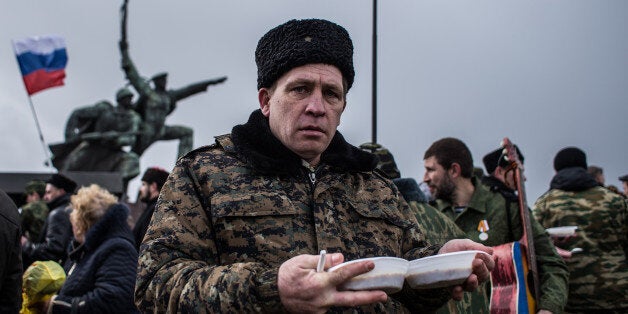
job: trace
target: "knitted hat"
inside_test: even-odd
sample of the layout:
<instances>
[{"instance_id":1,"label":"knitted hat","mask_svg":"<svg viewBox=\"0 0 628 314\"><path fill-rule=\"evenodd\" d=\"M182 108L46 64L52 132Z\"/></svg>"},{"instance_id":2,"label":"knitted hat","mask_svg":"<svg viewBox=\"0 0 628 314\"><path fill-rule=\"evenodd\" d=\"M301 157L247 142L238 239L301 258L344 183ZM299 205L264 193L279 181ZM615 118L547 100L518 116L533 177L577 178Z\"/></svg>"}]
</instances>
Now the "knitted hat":
<instances>
[{"instance_id":1,"label":"knitted hat","mask_svg":"<svg viewBox=\"0 0 628 314\"><path fill-rule=\"evenodd\" d=\"M258 69L258 89L271 86L284 74L294 68L308 64L322 63L336 66L348 83L347 90L351 88L354 80L353 53L353 45L348 33L343 27L329 21L318 19L306 19L304 20L291 20L270 30L259 40L255 53L255 59Z\"/></svg>"},{"instance_id":2,"label":"knitted hat","mask_svg":"<svg viewBox=\"0 0 628 314\"><path fill-rule=\"evenodd\" d=\"M511 163L506 159L507 155L504 152L504 148L499 148L489 153L483 157L483 162L486 170L489 175L493 173L497 167L497 166L502 167L506 167ZM514 145L516 151L520 162L523 164L524 160L524 157L519 149L517 145Z\"/></svg>"},{"instance_id":3,"label":"knitted hat","mask_svg":"<svg viewBox=\"0 0 628 314\"><path fill-rule=\"evenodd\" d=\"M152 167L147 169L141 179L141 181L144 181L148 183L156 183L158 188L161 189L161 188L165 183L169 174L168 172L161 168L157 167Z\"/></svg>"},{"instance_id":4,"label":"knitted hat","mask_svg":"<svg viewBox=\"0 0 628 314\"><path fill-rule=\"evenodd\" d=\"M77 186L76 182L61 174L53 174L51 178L46 181L46 183L48 183L56 187L57 188L62 189L67 193L74 193L75 190Z\"/></svg>"},{"instance_id":5,"label":"knitted hat","mask_svg":"<svg viewBox=\"0 0 628 314\"><path fill-rule=\"evenodd\" d=\"M45 195L45 189L46 183L40 180L32 180L27 183L25 187L25 193L28 195L33 194L31 193L35 192L41 196Z\"/></svg>"},{"instance_id":6,"label":"knitted hat","mask_svg":"<svg viewBox=\"0 0 628 314\"><path fill-rule=\"evenodd\" d=\"M587 164L586 155L583 151L578 148L574 147L568 147L564 148L557 153L554 159L554 168L557 172L565 168L574 167L579 167L587 169Z\"/></svg>"}]
</instances>

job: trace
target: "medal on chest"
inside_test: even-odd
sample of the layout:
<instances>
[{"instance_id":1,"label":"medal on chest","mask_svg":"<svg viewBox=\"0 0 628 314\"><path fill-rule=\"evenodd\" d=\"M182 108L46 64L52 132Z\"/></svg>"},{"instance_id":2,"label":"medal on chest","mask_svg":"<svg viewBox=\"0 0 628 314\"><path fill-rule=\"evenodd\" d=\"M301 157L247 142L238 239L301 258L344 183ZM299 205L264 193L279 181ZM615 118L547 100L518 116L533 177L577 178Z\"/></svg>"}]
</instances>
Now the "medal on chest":
<instances>
[{"instance_id":1,"label":"medal on chest","mask_svg":"<svg viewBox=\"0 0 628 314\"><path fill-rule=\"evenodd\" d=\"M481 220L478 225L477 229L480 233L478 237L481 241L485 241L489 238L488 237L487 231L489 230L489 226L487 220Z\"/></svg>"}]
</instances>

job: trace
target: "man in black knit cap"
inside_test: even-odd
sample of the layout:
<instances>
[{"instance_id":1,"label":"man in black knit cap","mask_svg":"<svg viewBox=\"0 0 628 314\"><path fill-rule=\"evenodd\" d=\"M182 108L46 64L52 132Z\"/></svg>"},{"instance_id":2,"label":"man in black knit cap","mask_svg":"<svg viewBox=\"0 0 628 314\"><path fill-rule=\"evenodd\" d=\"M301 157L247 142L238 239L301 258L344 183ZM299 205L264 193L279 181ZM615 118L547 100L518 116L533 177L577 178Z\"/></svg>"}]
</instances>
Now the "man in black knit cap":
<instances>
[{"instance_id":1,"label":"man in black knit cap","mask_svg":"<svg viewBox=\"0 0 628 314\"><path fill-rule=\"evenodd\" d=\"M46 182L44 198L50 211L38 238L34 242L22 237L22 244L23 258L25 268L33 262L38 260L42 261L51 260L63 264L67 256L66 250L72 238L72 228L69 217L72 209L69 206L70 198L77 186L76 182L61 174L54 174Z\"/></svg>"},{"instance_id":2,"label":"man in black knit cap","mask_svg":"<svg viewBox=\"0 0 628 314\"><path fill-rule=\"evenodd\" d=\"M135 240L135 244L138 251L149 224L155 208L160 191L166 181L169 173L163 169L156 167L152 167L147 169L141 179L141 183L139 199L146 204L146 207L134 225L133 232Z\"/></svg>"},{"instance_id":3,"label":"man in black knit cap","mask_svg":"<svg viewBox=\"0 0 628 314\"><path fill-rule=\"evenodd\" d=\"M569 295L565 312L574 313L628 313L628 259L626 250L628 246L628 204L624 198L600 185L587 171L587 160L585 152L576 147L566 147L557 153L554 160L554 167L556 174L551 180L550 189L534 203L534 216L545 228L569 226L578 226L574 236L557 239L561 246L568 250L578 248L583 251L573 255L566 263L569 270Z\"/></svg>"},{"instance_id":4,"label":"man in black knit cap","mask_svg":"<svg viewBox=\"0 0 628 314\"><path fill-rule=\"evenodd\" d=\"M365 257L394 256L410 260L439 253L476 249L491 253L492 249L468 240L453 240L442 245L429 245L421 235L416 218L391 181L374 171L378 160L374 155L349 144L337 130L354 77L352 41L344 28L329 21L311 19L289 21L269 31L259 40L255 55L258 71L258 109L251 114L247 123L235 126L230 134L218 136L214 144L197 149L180 158L161 191L154 214L143 241L139 261L135 300L140 310L146 312L297 312L352 311L376 313L426 312L437 308L452 296L462 298L464 288L471 290L487 278L494 263L490 257L479 254L474 261L473 273L463 285L440 289L414 290L406 286L402 292L388 296L383 290L359 291L339 291L341 284L376 267L372 261L355 262L333 272L323 271L343 262ZM318 267L320 250L328 250L325 261Z\"/></svg>"}]
</instances>

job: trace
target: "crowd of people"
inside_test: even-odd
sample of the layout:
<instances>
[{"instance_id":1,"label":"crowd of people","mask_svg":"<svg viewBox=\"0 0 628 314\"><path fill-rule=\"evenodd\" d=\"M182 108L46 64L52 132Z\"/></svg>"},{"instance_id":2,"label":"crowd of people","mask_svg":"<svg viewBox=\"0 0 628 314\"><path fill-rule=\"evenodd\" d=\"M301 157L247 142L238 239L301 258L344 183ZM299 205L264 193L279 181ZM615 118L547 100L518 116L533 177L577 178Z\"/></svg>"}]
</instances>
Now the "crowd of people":
<instances>
[{"instance_id":1,"label":"crowd of people","mask_svg":"<svg viewBox=\"0 0 628 314\"><path fill-rule=\"evenodd\" d=\"M48 313L233 312L474 313L487 313L503 300L518 300L514 295L495 294L498 273L504 271L503 251L528 251L531 273L539 277L530 291L537 298L529 310L540 313L591 312L624 313L628 311L628 205L625 197L603 186L588 169L585 152L570 146L556 153L551 188L529 208L522 205L520 190L524 156L517 146L518 163L505 156L502 147L488 153L483 160L487 175L474 169L471 151L459 138L445 138L435 141L423 154L428 198L413 179L402 177L390 152L377 143L351 146L337 130L354 77L352 40L344 28L325 19L291 20L268 31L259 41L255 53L259 109L252 112L247 122L233 127L231 133L215 137L215 142L187 153L179 159L171 172L152 167L143 174L139 199L148 205L136 222L129 223L129 209L107 190L95 184L80 187L64 174L55 174L45 183L32 182L25 188L30 202L20 213L11 200L0 194L5 252L1 260L0 313L17 313L22 307L20 292L23 270L36 261L52 261L64 266L65 278L60 288L33 308ZM380 290L348 291L337 288L343 283L376 267L372 260L351 263L337 271L324 271L345 261L382 256L410 259L478 249L470 273L463 283L444 288L412 289L407 285L392 295ZM578 231L566 237L553 237L547 228L576 225ZM628 194L628 176L623 176L624 192ZM325 260L318 256L322 249L327 252Z\"/></svg>"}]
</instances>

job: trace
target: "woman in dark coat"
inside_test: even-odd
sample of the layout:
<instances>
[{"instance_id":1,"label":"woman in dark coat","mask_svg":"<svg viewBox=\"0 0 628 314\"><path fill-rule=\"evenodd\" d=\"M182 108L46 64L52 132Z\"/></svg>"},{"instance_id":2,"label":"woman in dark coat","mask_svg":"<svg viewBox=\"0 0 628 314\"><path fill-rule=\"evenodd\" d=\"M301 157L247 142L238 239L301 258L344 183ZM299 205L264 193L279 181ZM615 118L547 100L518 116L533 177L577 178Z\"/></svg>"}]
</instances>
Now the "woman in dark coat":
<instances>
[{"instance_id":1,"label":"woman in dark coat","mask_svg":"<svg viewBox=\"0 0 628 314\"><path fill-rule=\"evenodd\" d=\"M133 236L127 223L129 211L127 207L117 202L117 198L104 189L94 184L88 187L83 187L71 199L71 205L73 209L70 219L73 227L74 239L66 266L67 278L59 293L51 299L49 313L134 313L138 312L133 302L133 295L136 273L136 268L138 255L134 245Z\"/></svg>"}]
</instances>

